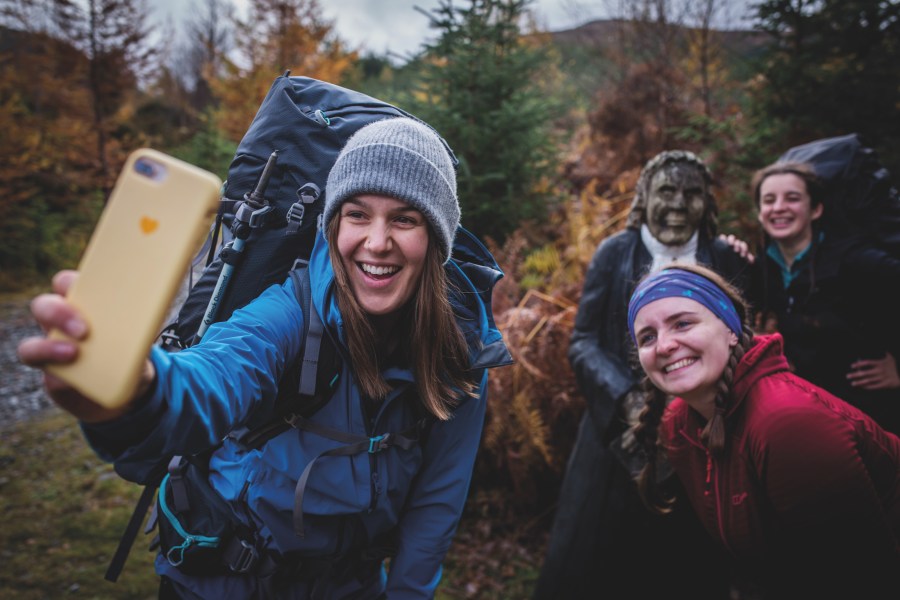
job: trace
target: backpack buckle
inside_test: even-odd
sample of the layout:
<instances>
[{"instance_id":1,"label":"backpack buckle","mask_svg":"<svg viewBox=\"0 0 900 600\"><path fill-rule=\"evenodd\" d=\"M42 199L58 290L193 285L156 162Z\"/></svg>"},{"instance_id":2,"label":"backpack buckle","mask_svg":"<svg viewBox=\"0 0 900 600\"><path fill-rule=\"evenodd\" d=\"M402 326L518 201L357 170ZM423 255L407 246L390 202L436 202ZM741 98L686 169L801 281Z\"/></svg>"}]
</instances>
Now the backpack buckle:
<instances>
[{"instance_id":1,"label":"backpack buckle","mask_svg":"<svg viewBox=\"0 0 900 600\"><path fill-rule=\"evenodd\" d=\"M287 229L287 234L293 234L297 232L302 225L304 220L306 206L314 203L319 198L321 193L320 189L316 184L309 182L300 187L297 191L298 201L291 205L286 215Z\"/></svg>"},{"instance_id":2,"label":"backpack buckle","mask_svg":"<svg viewBox=\"0 0 900 600\"><path fill-rule=\"evenodd\" d=\"M244 574L249 572L254 568L258 561L259 557L259 553L253 545L243 540L238 540L239 546L232 543L229 554L235 555L226 557L226 566L232 571L239 574Z\"/></svg>"},{"instance_id":3,"label":"backpack buckle","mask_svg":"<svg viewBox=\"0 0 900 600\"><path fill-rule=\"evenodd\" d=\"M368 453L373 454L390 447L390 443L391 434L389 433L369 438L369 444Z\"/></svg>"},{"instance_id":4,"label":"backpack buckle","mask_svg":"<svg viewBox=\"0 0 900 600\"><path fill-rule=\"evenodd\" d=\"M305 206L300 202L295 202L290 207L286 215L286 220L289 229L296 231L302 225L305 212Z\"/></svg>"}]
</instances>

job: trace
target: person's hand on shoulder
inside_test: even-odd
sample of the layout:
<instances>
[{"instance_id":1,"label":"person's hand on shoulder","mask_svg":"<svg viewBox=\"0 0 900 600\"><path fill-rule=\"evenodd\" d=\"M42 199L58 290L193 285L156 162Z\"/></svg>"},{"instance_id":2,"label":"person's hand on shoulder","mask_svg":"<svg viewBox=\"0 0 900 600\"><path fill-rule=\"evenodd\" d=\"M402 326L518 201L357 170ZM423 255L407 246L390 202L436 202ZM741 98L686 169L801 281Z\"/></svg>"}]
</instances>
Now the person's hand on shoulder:
<instances>
[{"instance_id":1,"label":"person's hand on shoulder","mask_svg":"<svg viewBox=\"0 0 900 600\"><path fill-rule=\"evenodd\" d=\"M888 352L882 359L864 359L858 360L851 365L851 371L846 375L852 386L868 390L893 389L900 388L900 376L895 358Z\"/></svg>"},{"instance_id":2,"label":"person's hand on shoulder","mask_svg":"<svg viewBox=\"0 0 900 600\"><path fill-rule=\"evenodd\" d=\"M728 244L735 252L749 263L752 264L755 262L755 256L751 251L748 243L732 234L720 234L718 238Z\"/></svg>"},{"instance_id":3,"label":"person's hand on shoulder","mask_svg":"<svg viewBox=\"0 0 900 600\"><path fill-rule=\"evenodd\" d=\"M32 314L44 332L44 336L26 338L18 345L18 357L23 364L43 370L46 366L68 364L77 359L79 346L76 341L86 339L89 333L87 324L65 297L78 275L76 271L61 271L54 276L52 283L53 293L41 294L33 299L30 306ZM49 396L58 405L83 422L99 422L114 419L126 413L130 405L116 409L109 409L84 396L64 381L44 370L44 385ZM155 375L152 364L147 360L136 397L141 397L149 388ZM45 334L55 328L73 339L52 339Z\"/></svg>"}]
</instances>

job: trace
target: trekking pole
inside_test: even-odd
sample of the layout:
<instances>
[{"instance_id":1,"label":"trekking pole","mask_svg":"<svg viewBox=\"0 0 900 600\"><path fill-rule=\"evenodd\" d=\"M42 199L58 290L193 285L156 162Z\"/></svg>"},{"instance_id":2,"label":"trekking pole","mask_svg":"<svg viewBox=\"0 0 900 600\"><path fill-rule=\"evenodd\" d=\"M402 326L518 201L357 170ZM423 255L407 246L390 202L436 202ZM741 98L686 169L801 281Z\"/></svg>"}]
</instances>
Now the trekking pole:
<instances>
[{"instance_id":1,"label":"trekking pole","mask_svg":"<svg viewBox=\"0 0 900 600\"><path fill-rule=\"evenodd\" d=\"M277 160L277 151L273 151L268 160L254 190L250 193L245 194L243 201L238 204L232 227L233 240L220 254L223 262L223 266L203 317L195 337L195 343L199 341L214 321L220 300L226 291L234 270L241 260L245 244L253 228L262 226L265 218L273 209L264 196L265 191Z\"/></svg>"}]
</instances>

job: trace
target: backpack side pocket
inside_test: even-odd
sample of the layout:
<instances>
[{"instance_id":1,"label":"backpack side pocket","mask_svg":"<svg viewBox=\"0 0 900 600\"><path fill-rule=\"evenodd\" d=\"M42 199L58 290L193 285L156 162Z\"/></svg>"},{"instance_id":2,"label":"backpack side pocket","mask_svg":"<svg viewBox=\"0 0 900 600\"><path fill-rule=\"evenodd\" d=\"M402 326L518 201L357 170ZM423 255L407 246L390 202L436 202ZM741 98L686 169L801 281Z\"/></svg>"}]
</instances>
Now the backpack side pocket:
<instances>
[{"instance_id":1,"label":"backpack side pocket","mask_svg":"<svg viewBox=\"0 0 900 600\"><path fill-rule=\"evenodd\" d=\"M162 554L170 564L191 575L209 575L223 572L229 569L223 554L236 534L239 524L230 506L209 483L205 473L184 458L176 457L173 462L179 461L174 470L170 464L169 472L161 482L158 495L159 515L158 527Z\"/></svg>"}]
</instances>

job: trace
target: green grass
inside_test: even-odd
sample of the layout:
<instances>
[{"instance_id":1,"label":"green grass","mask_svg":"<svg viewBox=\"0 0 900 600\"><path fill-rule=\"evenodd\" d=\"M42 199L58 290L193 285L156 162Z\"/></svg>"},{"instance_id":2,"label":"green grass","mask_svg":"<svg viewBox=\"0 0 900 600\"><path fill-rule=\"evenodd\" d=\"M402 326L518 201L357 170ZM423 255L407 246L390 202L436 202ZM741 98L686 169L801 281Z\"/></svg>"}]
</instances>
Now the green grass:
<instances>
[{"instance_id":1,"label":"green grass","mask_svg":"<svg viewBox=\"0 0 900 600\"><path fill-rule=\"evenodd\" d=\"M158 581L152 567L153 555L147 551L149 536L139 535L117 584L104 581L104 574L142 488L120 479L109 465L99 460L87 446L74 419L54 409L45 415L0 430L0 600L30 600L67 598L111 600L156 598ZM484 521L465 518L445 563L444 578L437 593L436 600L471 598L490 600L528 599L538 571L535 553L514 542L514 536L501 535Z\"/></svg>"},{"instance_id":2,"label":"green grass","mask_svg":"<svg viewBox=\"0 0 900 600\"><path fill-rule=\"evenodd\" d=\"M156 597L158 581L152 569L153 555L147 551L148 542L143 535L138 538L118 583L104 581L105 571L141 490L139 486L121 480L110 466L97 459L84 441L74 419L54 410L45 417L30 420L0 431L0 580L0 599L32 600L68 597L98 599L148 599Z\"/></svg>"}]
</instances>

